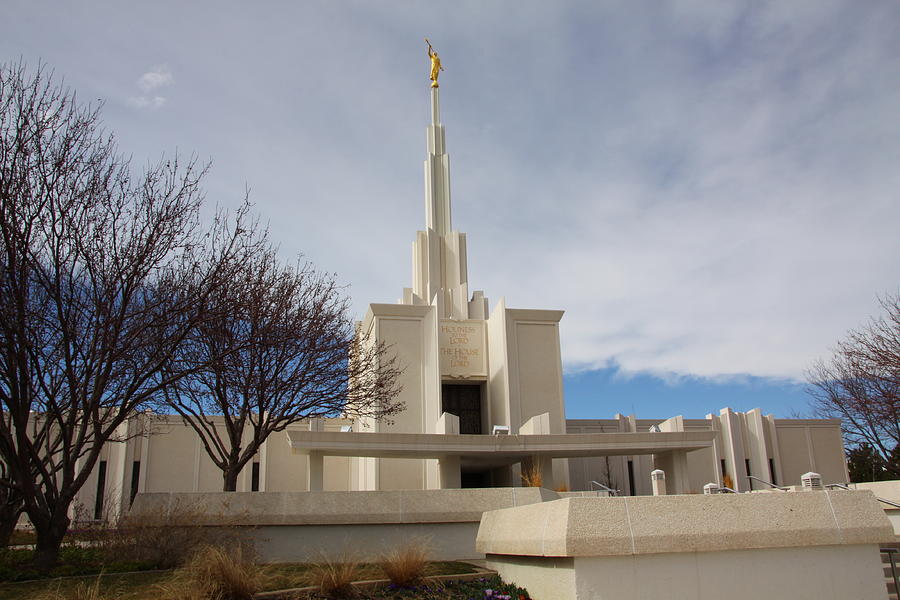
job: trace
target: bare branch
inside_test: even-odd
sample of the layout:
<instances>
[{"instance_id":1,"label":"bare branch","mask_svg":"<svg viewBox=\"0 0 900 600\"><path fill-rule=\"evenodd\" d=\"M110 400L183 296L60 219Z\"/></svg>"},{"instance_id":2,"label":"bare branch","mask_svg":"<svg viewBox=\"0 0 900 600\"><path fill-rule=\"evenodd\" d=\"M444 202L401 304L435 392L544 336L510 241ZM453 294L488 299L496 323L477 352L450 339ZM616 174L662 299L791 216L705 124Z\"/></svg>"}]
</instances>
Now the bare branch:
<instances>
[{"instance_id":1,"label":"bare branch","mask_svg":"<svg viewBox=\"0 0 900 600\"><path fill-rule=\"evenodd\" d=\"M190 373L167 388L166 397L172 407L200 436L207 451L223 472L223 489L234 491L239 471L252 459L268 436L306 418L348 416L384 419L404 408L397 402L399 370L388 349L358 334L349 315L348 302L332 276L318 272L305 262L289 267L279 263L275 249L268 244L265 233L255 223L246 225L248 233L234 259L232 284L212 301L209 311L216 316L200 323L180 349L175 368ZM222 427L210 426L212 415L221 420Z\"/></svg>"},{"instance_id":2,"label":"bare branch","mask_svg":"<svg viewBox=\"0 0 900 600\"><path fill-rule=\"evenodd\" d=\"M199 227L200 182L207 169L192 159L165 159L137 174L118 152L113 137L103 132L98 108L78 104L74 93L58 84L42 65L31 74L24 64L0 66L0 402L0 457L36 531L38 561L52 564L69 521L69 506L98 461L103 444L120 436L120 426L184 373L172 368L172 360L193 329L209 316L209 298L230 279L239 236L212 238Z\"/></svg>"},{"instance_id":3,"label":"bare branch","mask_svg":"<svg viewBox=\"0 0 900 600\"><path fill-rule=\"evenodd\" d=\"M875 451L886 469L896 477L900 477L900 463L896 454L900 446L900 294L887 296L880 302L886 314L871 319L865 327L848 333L846 338L838 343L830 360L817 362L807 373L808 393L813 397L813 409L819 416L841 418L845 438L851 448L866 448L864 454Z\"/></svg>"}]
</instances>

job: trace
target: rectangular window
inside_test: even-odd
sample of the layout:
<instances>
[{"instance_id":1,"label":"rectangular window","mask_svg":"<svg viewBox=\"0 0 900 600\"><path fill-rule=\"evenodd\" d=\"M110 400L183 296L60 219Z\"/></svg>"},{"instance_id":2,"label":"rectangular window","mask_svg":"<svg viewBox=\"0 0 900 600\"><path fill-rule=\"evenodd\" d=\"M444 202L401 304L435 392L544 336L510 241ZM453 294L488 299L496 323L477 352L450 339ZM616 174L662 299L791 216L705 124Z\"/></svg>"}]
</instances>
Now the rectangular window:
<instances>
[{"instance_id":1,"label":"rectangular window","mask_svg":"<svg viewBox=\"0 0 900 600\"><path fill-rule=\"evenodd\" d=\"M746 474L748 477L753 474L751 472L750 461L749 459L745 459L745 468ZM754 489L753 484L754 483L752 479L748 479L751 491L752 490Z\"/></svg>"},{"instance_id":2,"label":"rectangular window","mask_svg":"<svg viewBox=\"0 0 900 600\"><path fill-rule=\"evenodd\" d=\"M140 469L141 465L140 461L134 461L132 467L131 481L130 494L130 504L132 504L137 494L139 489Z\"/></svg>"},{"instance_id":3,"label":"rectangular window","mask_svg":"<svg viewBox=\"0 0 900 600\"><path fill-rule=\"evenodd\" d=\"M636 495L635 488L635 481L633 464L633 460L627 460L627 469L629 488L629 495Z\"/></svg>"},{"instance_id":4,"label":"rectangular window","mask_svg":"<svg viewBox=\"0 0 900 600\"><path fill-rule=\"evenodd\" d=\"M775 469L774 461L773 457L768 459L771 482L774 485L778 485Z\"/></svg>"},{"instance_id":5,"label":"rectangular window","mask_svg":"<svg viewBox=\"0 0 900 600\"><path fill-rule=\"evenodd\" d=\"M726 466L726 460L724 459L720 459L720 461L721 473L723 477L727 475Z\"/></svg>"},{"instance_id":6,"label":"rectangular window","mask_svg":"<svg viewBox=\"0 0 900 600\"><path fill-rule=\"evenodd\" d=\"M105 487L107 461L100 461L98 469L97 487L94 511L94 519L97 520L101 519L103 512L104 505Z\"/></svg>"},{"instance_id":7,"label":"rectangular window","mask_svg":"<svg viewBox=\"0 0 900 600\"><path fill-rule=\"evenodd\" d=\"M252 462L251 481L251 491L255 492L259 491L260 466L260 462Z\"/></svg>"}]
</instances>

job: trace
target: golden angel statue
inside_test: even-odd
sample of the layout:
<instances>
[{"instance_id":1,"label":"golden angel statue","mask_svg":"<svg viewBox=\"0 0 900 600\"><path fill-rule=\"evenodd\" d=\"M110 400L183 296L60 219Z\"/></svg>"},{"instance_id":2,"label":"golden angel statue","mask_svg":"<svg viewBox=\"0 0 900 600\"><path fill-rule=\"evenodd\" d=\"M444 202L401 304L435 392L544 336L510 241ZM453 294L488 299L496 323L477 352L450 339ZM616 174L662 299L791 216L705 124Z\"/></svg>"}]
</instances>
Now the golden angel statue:
<instances>
[{"instance_id":1,"label":"golden angel statue","mask_svg":"<svg viewBox=\"0 0 900 600\"><path fill-rule=\"evenodd\" d=\"M427 38L424 39L428 45L428 55L431 61L431 66L430 79L432 82L431 87L436 88L438 87L438 80L439 72L444 70L437 52L433 48Z\"/></svg>"}]
</instances>

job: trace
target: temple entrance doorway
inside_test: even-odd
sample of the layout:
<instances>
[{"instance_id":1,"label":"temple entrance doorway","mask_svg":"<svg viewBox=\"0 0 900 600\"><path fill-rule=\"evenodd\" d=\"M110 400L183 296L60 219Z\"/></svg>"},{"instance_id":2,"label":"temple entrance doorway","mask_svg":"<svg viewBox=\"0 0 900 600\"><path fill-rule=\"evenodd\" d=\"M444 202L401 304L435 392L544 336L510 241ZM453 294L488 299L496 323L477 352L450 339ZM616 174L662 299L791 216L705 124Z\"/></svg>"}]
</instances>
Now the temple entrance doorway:
<instances>
[{"instance_id":1,"label":"temple entrance doorway","mask_svg":"<svg viewBox=\"0 0 900 600\"><path fill-rule=\"evenodd\" d=\"M482 415L482 386L478 384L450 384L444 383L442 387L442 411L455 415L459 418L460 434L483 434Z\"/></svg>"},{"instance_id":2,"label":"temple entrance doorway","mask_svg":"<svg viewBox=\"0 0 900 600\"><path fill-rule=\"evenodd\" d=\"M461 488L483 488L492 487L490 472L487 470L463 470L461 473Z\"/></svg>"}]
</instances>

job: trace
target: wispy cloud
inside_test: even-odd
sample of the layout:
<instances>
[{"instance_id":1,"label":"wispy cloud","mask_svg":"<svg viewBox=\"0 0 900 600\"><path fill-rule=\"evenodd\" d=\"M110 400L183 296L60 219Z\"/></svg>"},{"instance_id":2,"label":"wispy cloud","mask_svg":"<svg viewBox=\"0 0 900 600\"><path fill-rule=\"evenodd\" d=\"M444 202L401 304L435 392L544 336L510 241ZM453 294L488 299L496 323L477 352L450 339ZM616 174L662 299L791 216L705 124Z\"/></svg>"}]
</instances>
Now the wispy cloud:
<instances>
[{"instance_id":1,"label":"wispy cloud","mask_svg":"<svg viewBox=\"0 0 900 600\"><path fill-rule=\"evenodd\" d=\"M165 105L167 98L160 96L147 97L145 96L140 96L136 97L130 97L126 100L131 107L142 109L147 108L158 109Z\"/></svg>"},{"instance_id":2,"label":"wispy cloud","mask_svg":"<svg viewBox=\"0 0 900 600\"><path fill-rule=\"evenodd\" d=\"M141 75L136 82L137 87L144 93L142 95L129 97L126 102L134 108L143 109L158 109L166 104L167 98L159 93L155 94L149 93L175 84L175 80L168 65L162 64L153 67L148 71Z\"/></svg>"},{"instance_id":3,"label":"wispy cloud","mask_svg":"<svg viewBox=\"0 0 900 600\"><path fill-rule=\"evenodd\" d=\"M148 92L174 84L175 80L168 66L164 64L155 66L150 70L144 73L137 81L137 85L143 92Z\"/></svg>"},{"instance_id":4,"label":"wispy cloud","mask_svg":"<svg viewBox=\"0 0 900 600\"><path fill-rule=\"evenodd\" d=\"M839 338L877 309L876 294L897 290L900 267L900 169L900 3L850 0L798 0L786 2L680 0L646 5L623 0L598 3L474 0L442 4L387 1L373 8L361 3L290 3L290 8L258 15L249 3L230 3L219 28L206 27L214 2L162 2L180 15L167 34L166 55L191 57L173 72L163 65L138 72L105 49L145 40L141 66L158 65L158 2L126 7L87 0L103 18L80 21L85 33L73 49L68 33L84 9L59 8L50 21L29 15L40 4L20 2L23 22L42 25L10 29L0 42L7 55L44 56L74 82L95 82L94 64L110 61L109 73L127 73L130 114L162 108L166 121L125 118L109 123L130 140L129 150L149 158L179 142L216 162L205 183L212 198L229 198L247 184L287 258L299 252L352 285L355 313L362 315L370 302L393 302L409 282L409 243L423 223L422 178L423 132L430 115L423 31L439 50L447 70L441 77L442 113L451 160L454 226L468 234L469 289L483 289L493 302L505 294L509 306L566 309L561 328L564 360L568 370L614 368L627 372L713 379L741 374L795 379ZM255 43L235 48L236 30ZM117 78L96 91L98 98L121 83Z\"/></svg>"}]
</instances>

